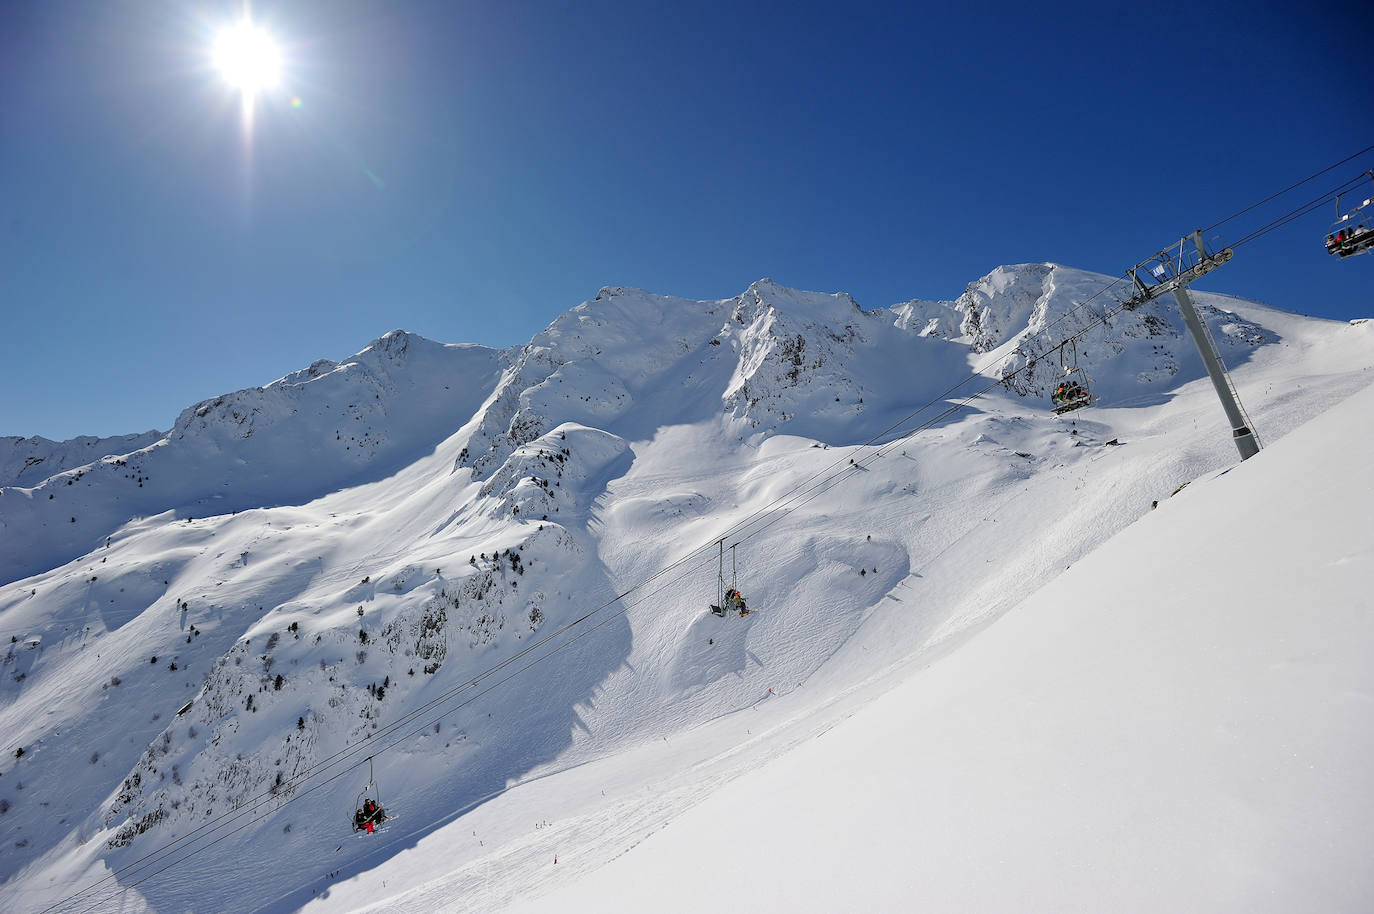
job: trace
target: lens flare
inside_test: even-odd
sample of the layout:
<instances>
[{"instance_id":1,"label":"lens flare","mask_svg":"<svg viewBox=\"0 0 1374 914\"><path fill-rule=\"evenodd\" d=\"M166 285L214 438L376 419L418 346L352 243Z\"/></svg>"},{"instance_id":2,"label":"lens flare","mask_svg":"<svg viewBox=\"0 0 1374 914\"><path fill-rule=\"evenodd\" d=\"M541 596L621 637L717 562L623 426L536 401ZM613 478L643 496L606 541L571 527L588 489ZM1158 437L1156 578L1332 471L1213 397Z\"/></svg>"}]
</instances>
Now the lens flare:
<instances>
[{"instance_id":1,"label":"lens flare","mask_svg":"<svg viewBox=\"0 0 1374 914\"><path fill-rule=\"evenodd\" d=\"M219 34L214 47L214 61L227 83L247 95L274 87L278 84L281 73L281 56L273 40L264 31L245 21Z\"/></svg>"}]
</instances>

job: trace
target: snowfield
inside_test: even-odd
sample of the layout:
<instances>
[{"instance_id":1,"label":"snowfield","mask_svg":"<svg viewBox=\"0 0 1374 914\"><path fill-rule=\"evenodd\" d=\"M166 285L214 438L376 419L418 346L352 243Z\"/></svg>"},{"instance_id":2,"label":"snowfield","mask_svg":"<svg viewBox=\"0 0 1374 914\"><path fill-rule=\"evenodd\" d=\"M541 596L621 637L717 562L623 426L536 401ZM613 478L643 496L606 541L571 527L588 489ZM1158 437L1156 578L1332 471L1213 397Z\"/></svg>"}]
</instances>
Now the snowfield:
<instances>
[{"instance_id":1,"label":"snowfield","mask_svg":"<svg viewBox=\"0 0 1374 914\"><path fill-rule=\"evenodd\" d=\"M546 877L552 894L510 912L759 910L766 911L1365 911L1374 897L1374 793L1366 773L1374 750L1374 529L1374 487L1367 456L1374 447L1374 387L1332 409L1246 464L1204 477L1052 581L952 654L908 674L897 688L863 706L825 711L842 720L791 751L777 753L677 816L644 817L645 843L583 878ZM557 824L571 834L557 866L578 869L580 820ZM401 895L374 909L406 910L411 896ZM654 790L685 790L666 776ZM438 901L432 887L411 895Z\"/></svg>"},{"instance_id":2,"label":"snowfield","mask_svg":"<svg viewBox=\"0 0 1374 914\"><path fill-rule=\"evenodd\" d=\"M1367 454L1374 441L1374 322L1325 322L1219 294L1194 294L1266 448L1243 466L1181 319L1161 302L1109 316L1123 292L1110 278L1047 263L998 268L958 300L865 311L847 296L799 292L764 279L733 300L697 302L608 287L514 350L438 344L397 330L356 355L187 408L171 432L91 443L5 439L0 512L0 630L9 637L0 682L0 908L17 911L690 910L1368 910L1371 797L1362 773L1372 745L1374 542ZM1063 369L1056 342L1083 329L1076 353L1098 399L1091 409L1054 417L1047 396ZM354 837L348 824L368 777L368 757L391 821L380 835ZM747 618L711 616L720 564L754 610ZM133 448L77 464L75 455L123 441Z\"/></svg>"}]
</instances>

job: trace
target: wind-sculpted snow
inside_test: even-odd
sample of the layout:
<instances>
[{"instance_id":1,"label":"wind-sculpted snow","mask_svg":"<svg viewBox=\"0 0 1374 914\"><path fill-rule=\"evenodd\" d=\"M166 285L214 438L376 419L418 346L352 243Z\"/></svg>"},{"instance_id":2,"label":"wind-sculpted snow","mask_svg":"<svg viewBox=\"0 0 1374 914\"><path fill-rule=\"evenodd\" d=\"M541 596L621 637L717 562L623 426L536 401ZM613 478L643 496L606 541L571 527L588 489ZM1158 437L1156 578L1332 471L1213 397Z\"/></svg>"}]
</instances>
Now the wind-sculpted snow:
<instances>
[{"instance_id":1,"label":"wind-sculpted snow","mask_svg":"<svg viewBox=\"0 0 1374 914\"><path fill-rule=\"evenodd\" d=\"M733 719L747 733L759 707L823 702L897 663L956 645L1199 474L1235 457L1177 317L1160 302L1086 332L1078 354L1104 401L1137 407L1052 416L1043 397L1060 369L1057 355L1020 376L1009 373L1113 305L1107 294L1074 311L1109 279L1049 264L999 268L954 303L915 302L867 312L845 294L799 292L764 279L730 300L693 301L615 287L568 311L518 351L442 345L395 331L344 362L322 360L272 383L191 406L159 440L0 493L0 630L11 636L0 665L0 908L42 906L204 825L243 827L194 859L194 877L121 875L101 902L153 909L299 909L434 838L454 869L500 851L505 895L536 866L513 851L533 841L511 821L480 835L467 819L519 786ZM1366 380L1374 336L1231 299L1196 294L1264 433L1280 434L1316 406ZM384 804L399 817L391 838L352 841L348 823L367 771L318 784L298 780L345 749L374 758ZM929 405L942 424L876 455L861 444ZM1006 382L957 415L940 415L974 367ZM714 617L719 572L749 598L750 616ZM711 782L730 774L717 758L676 757L665 747L665 767L700 765ZM439 904L484 911L478 895Z\"/></svg>"}]
</instances>

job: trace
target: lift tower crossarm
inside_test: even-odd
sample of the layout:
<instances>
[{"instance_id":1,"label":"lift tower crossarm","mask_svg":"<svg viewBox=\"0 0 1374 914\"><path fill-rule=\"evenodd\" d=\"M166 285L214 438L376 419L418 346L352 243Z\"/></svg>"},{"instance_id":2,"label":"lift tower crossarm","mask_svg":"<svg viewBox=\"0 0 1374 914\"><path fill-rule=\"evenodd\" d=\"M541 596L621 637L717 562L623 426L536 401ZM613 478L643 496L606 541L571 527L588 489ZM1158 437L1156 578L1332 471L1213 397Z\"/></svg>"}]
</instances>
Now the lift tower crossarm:
<instances>
[{"instance_id":1,"label":"lift tower crossarm","mask_svg":"<svg viewBox=\"0 0 1374 914\"><path fill-rule=\"evenodd\" d=\"M1125 309L1134 310L1144 303L1192 282L1229 261L1234 253L1230 247L1210 254L1203 243L1201 230L1197 230L1166 250L1128 270L1128 274L1135 288L1133 296L1122 304ZM1147 271L1157 282L1149 284L1141 278L1140 271L1149 266ZM1190 249L1190 242L1196 253Z\"/></svg>"},{"instance_id":2,"label":"lift tower crossarm","mask_svg":"<svg viewBox=\"0 0 1374 914\"><path fill-rule=\"evenodd\" d=\"M1216 391L1232 430L1233 440L1243 460L1255 455L1260 450L1257 438L1247 424L1244 412L1213 343L1187 291L1191 282L1229 261L1234 251L1228 248L1210 254L1203 243L1201 230L1196 230L1168 249L1130 269L1128 274L1135 288L1134 295L1123 303L1124 308L1131 310L1166 293L1172 293ZM1148 273L1156 282L1149 284L1140 277L1140 270L1149 266Z\"/></svg>"}]
</instances>

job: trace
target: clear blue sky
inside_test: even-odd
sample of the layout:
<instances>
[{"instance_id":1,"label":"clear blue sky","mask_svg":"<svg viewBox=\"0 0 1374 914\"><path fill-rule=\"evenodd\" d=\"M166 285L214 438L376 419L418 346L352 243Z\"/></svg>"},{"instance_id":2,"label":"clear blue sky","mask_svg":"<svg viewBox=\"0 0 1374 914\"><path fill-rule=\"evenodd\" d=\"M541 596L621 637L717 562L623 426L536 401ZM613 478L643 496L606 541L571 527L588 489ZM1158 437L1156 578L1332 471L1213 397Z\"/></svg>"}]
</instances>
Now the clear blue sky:
<instances>
[{"instance_id":1,"label":"clear blue sky","mask_svg":"<svg viewBox=\"0 0 1374 914\"><path fill-rule=\"evenodd\" d=\"M950 299L998 264L1048 260L1115 275L1191 229L1209 224L1374 142L1374 83L1368 71L1374 16L1367 3L1242 2L1161 7L1151 4L620 2L258 0L252 18L283 45L284 82L257 101L251 138L245 138L238 99L209 62L215 31L241 17L242 4L163 0L12 0L0 5L0 435L107 435L169 428L180 410L198 400L271 380L321 357L342 358L398 326L444 342L520 343L604 285L631 285L688 297L729 298L763 275L802 289L851 291L869 309L917 297ZM1333 263L1320 244L1335 205L1248 245L1199 287L1257 298L1300 312L1343 319L1374 314L1374 255ZM1369 154L1275 204L1285 210L1374 164ZM1224 229L1254 228L1283 210L1269 207Z\"/></svg>"}]
</instances>

